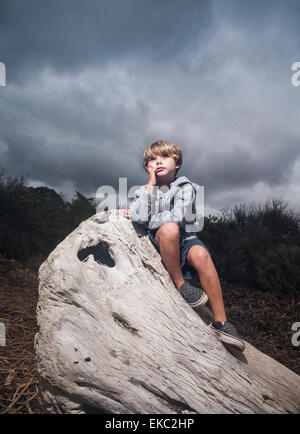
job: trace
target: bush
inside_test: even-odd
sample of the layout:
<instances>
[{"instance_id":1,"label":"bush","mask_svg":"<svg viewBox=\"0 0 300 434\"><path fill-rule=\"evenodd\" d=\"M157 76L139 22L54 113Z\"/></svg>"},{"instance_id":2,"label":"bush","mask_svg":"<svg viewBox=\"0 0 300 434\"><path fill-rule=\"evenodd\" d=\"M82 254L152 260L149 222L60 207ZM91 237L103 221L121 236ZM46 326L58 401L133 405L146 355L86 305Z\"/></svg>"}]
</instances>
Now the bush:
<instances>
[{"instance_id":1,"label":"bush","mask_svg":"<svg viewBox=\"0 0 300 434\"><path fill-rule=\"evenodd\" d=\"M300 284L300 271L299 267L300 261L300 247L293 245L288 245L282 243L266 250L263 255L257 252L255 267L258 282L262 290L269 291L279 296L290 295L297 298L297 292L299 296Z\"/></svg>"},{"instance_id":2,"label":"bush","mask_svg":"<svg viewBox=\"0 0 300 434\"><path fill-rule=\"evenodd\" d=\"M288 207L288 203L280 199L273 199L262 206L248 205L244 203L231 209L224 209L220 217L205 217L204 228L202 232L198 234L200 239L207 244L212 252L215 265L220 275L230 282L250 285L265 291L271 291L279 296L289 295L293 296L300 296L300 274L299 270L300 248L300 216Z\"/></svg>"},{"instance_id":3,"label":"bush","mask_svg":"<svg viewBox=\"0 0 300 434\"><path fill-rule=\"evenodd\" d=\"M76 192L71 204L64 201L62 197L52 189L45 187L39 187L35 188L26 186L23 177L13 179L5 177L3 171L0 174L0 254L7 258L23 261L28 261L32 258L46 258L49 254L56 246L60 242L84 220L88 218L95 213L95 207L92 199L88 199L78 192Z\"/></svg>"}]
</instances>

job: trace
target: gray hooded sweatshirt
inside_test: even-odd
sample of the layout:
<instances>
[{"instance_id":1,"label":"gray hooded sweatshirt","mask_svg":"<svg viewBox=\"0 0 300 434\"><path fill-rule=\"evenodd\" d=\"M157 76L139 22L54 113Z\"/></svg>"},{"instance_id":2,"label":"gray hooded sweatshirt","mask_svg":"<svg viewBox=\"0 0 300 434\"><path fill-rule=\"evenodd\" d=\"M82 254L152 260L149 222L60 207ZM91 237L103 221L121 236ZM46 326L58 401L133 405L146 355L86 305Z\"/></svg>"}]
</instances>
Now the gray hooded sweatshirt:
<instances>
[{"instance_id":1,"label":"gray hooded sweatshirt","mask_svg":"<svg viewBox=\"0 0 300 434\"><path fill-rule=\"evenodd\" d=\"M181 176L174 179L174 181L170 184L170 188L166 194L161 191L158 186L154 186L152 195L147 195L146 190L147 184L142 186L135 191L135 199L129 206L132 221L140 224L147 228L150 232L155 233L157 229L165 223L170 222L174 222L179 226L180 232L180 237L186 239L195 238L197 233L202 229L199 224L199 208L196 201L196 193L200 187L199 185L194 183L184 176Z\"/></svg>"}]
</instances>

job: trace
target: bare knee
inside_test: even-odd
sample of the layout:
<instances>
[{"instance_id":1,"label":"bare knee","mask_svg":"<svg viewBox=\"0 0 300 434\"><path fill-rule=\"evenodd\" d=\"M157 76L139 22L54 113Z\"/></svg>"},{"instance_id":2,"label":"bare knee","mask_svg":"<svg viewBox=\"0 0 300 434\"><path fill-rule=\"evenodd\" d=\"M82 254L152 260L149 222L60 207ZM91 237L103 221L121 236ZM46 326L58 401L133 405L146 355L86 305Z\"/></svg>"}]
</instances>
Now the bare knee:
<instances>
[{"instance_id":1,"label":"bare knee","mask_svg":"<svg viewBox=\"0 0 300 434\"><path fill-rule=\"evenodd\" d=\"M191 247L187 255L187 262L195 268L198 269L207 269L208 266L211 260L210 254L208 252L204 247L197 245Z\"/></svg>"},{"instance_id":2,"label":"bare knee","mask_svg":"<svg viewBox=\"0 0 300 434\"><path fill-rule=\"evenodd\" d=\"M177 224L173 222L167 222L162 225L158 230L156 234L155 239L158 243L163 239L178 239L179 235L179 228Z\"/></svg>"}]
</instances>

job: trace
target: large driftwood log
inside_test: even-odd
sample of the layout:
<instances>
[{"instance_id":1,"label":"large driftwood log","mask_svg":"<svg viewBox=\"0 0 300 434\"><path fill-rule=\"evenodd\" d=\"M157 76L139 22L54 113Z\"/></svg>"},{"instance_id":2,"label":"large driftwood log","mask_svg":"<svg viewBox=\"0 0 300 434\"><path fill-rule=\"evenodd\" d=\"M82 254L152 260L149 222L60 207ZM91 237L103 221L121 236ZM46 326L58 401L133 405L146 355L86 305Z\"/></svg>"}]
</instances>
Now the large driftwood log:
<instances>
[{"instance_id":1,"label":"large driftwood log","mask_svg":"<svg viewBox=\"0 0 300 434\"><path fill-rule=\"evenodd\" d=\"M196 313L180 296L162 262L143 229L125 218L121 209L97 214L85 221L61 243L55 249L41 266L39 272L38 332L35 338L36 363L39 380L39 392L42 411L46 413L214 413L298 413L300 408L300 377L246 342L246 352L233 354L215 337L209 326L209 316Z\"/></svg>"}]
</instances>

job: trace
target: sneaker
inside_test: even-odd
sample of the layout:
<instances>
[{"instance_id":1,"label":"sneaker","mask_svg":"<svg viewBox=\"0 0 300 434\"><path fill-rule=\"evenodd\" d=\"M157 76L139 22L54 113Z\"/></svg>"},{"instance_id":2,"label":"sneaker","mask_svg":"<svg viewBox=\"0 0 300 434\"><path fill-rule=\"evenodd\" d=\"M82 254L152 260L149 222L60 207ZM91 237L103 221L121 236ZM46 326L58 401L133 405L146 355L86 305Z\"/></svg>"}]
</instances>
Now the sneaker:
<instances>
[{"instance_id":1,"label":"sneaker","mask_svg":"<svg viewBox=\"0 0 300 434\"><path fill-rule=\"evenodd\" d=\"M244 351L245 347L245 343L239 335L235 327L232 323L228 321L224 322L215 322L213 321L211 326L216 335L218 336L220 340L235 347L236 348L241 351Z\"/></svg>"},{"instance_id":2,"label":"sneaker","mask_svg":"<svg viewBox=\"0 0 300 434\"><path fill-rule=\"evenodd\" d=\"M191 284L187 282L186 282L181 285L179 292L180 294L191 307L196 308L205 304L208 300L208 298L205 292L200 288L196 287Z\"/></svg>"}]
</instances>

